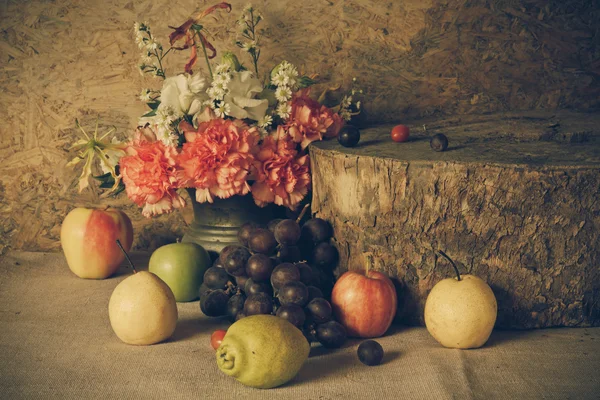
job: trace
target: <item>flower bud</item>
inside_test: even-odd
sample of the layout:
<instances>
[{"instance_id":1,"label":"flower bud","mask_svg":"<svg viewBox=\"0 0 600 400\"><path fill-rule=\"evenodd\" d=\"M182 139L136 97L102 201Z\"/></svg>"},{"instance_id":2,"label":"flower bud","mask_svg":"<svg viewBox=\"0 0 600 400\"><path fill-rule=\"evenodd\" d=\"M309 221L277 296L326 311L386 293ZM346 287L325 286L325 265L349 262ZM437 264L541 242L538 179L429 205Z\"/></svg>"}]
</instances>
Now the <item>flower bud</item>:
<instances>
[{"instance_id":1,"label":"flower bud","mask_svg":"<svg viewBox=\"0 0 600 400\"><path fill-rule=\"evenodd\" d=\"M232 69L236 71L240 71L241 69L241 65L236 55L230 52L225 52L222 57L222 63L230 65Z\"/></svg>"}]
</instances>

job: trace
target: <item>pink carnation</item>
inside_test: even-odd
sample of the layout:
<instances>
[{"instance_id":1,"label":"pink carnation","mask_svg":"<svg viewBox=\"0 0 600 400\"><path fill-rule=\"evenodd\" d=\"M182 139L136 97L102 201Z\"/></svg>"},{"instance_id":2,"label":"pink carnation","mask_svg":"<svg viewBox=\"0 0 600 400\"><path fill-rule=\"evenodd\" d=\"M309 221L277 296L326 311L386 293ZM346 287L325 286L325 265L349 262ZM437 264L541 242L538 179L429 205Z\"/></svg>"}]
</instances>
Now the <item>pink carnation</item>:
<instances>
[{"instance_id":1,"label":"pink carnation","mask_svg":"<svg viewBox=\"0 0 600 400\"><path fill-rule=\"evenodd\" d=\"M311 182L309 163L309 155L302 153L298 153L295 149L296 145L287 134L277 138L270 136L265 138L257 155L258 165L258 179L252 186L252 194L257 205L264 206L269 203L285 206L293 210L309 191Z\"/></svg>"},{"instance_id":2,"label":"pink carnation","mask_svg":"<svg viewBox=\"0 0 600 400\"><path fill-rule=\"evenodd\" d=\"M235 195L246 195L250 190L247 180L251 178L251 171L254 161L254 156L258 148L259 133L256 127L249 128L243 121L236 120L212 119L201 123L197 129L185 122L180 124L180 128L185 134L186 140L178 159L181 170L181 175L187 186L196 188L196 200L201 203L207 201L212 203L214 196L221 198L228 198Z\"/></svg>"},{"instance_id":3,"label":"pink carnation","mask_svg":"<svg viewBox=\"0 0 600 400\"><path fill-rule=\"evenodd\" d=\"M170 212L175 208L185 207L185 201L178 195L176 190L181 186L177 178L176 158L177 152L174 147L167 146L156 140L156 136L150 128L137 128L133 141L126 149L127 155L119 160L120 172L128 197L139 206L143 208L142 214L147 217Z\"/></svg>"},{"instance_id":4,"label":"pink carnation","mask_svg":"<svg viewBox=\"0 0 600 400\"><path fill-rule=\"evenodd\" d=\"M301 144L302 149L306 148L310 143L316 140L322 140L324 136L328 138L337 136L344 123L340 116L327 107L310 98L308 90L303 90L296 93L293 98L291 104L292 109L288 120L284 127L295 142Z\"/></svg>"}]
</instances>

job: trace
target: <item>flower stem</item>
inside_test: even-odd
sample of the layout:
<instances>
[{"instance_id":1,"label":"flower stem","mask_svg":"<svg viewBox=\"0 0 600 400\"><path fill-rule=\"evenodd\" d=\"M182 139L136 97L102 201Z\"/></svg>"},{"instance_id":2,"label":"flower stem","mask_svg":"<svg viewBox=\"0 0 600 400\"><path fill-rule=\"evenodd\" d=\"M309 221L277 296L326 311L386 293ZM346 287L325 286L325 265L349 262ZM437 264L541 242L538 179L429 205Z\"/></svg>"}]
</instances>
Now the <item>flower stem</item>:
<instances>
[{"instance_id":1,"label":"flower stem","mask_svg":"<svg viewBox=\"0 0 600 400\"><path fill-rule=\"evenodd\" d=\"M303 208L303 209L297 218L296 223L300 223L300 222L304 216L310 204L306 204Z\"/></svg>"},{"instance_id":2,"label":"flower stem","mask_svg":"<svg viewBox=\"0 0 600 400\"><path fill-rule=\"evenodd\" d=\"M213 79L213 76L211 67L204 42L200 36L200 34L201 33L197 32L198 35L200 40L205 58L208 68L211 79Z\"/></svg>"}]
</instances>

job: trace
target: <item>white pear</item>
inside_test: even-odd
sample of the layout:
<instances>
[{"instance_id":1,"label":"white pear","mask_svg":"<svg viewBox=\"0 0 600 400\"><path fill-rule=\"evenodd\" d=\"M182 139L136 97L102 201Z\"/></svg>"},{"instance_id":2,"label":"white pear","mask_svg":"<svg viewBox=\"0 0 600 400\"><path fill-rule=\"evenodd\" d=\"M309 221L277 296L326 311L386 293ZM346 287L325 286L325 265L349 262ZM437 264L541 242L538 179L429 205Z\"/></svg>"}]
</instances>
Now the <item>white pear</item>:
<instances>
[{"instance_id":1,"label":"white pear","mask_svg":"<svg viewBox=\"0 0 600 400\"><path fill-rule=\"evenodd\" d=\"M460 275L454 263L448 257L456 271L457 277L445 279L439 282L433 287L426 300L424 317L427 330L441 345L451 348L467 349L481 347L486 343L492 332L497 316L497 304L496 299L489 285L481 279L472 275Z\"/></svg>"},{"instance_id":2,"label":"white pear","mask_svg":"<svg viewBox=\"0 0 600 400\"><path fill-rule=\"evenodd\" d=\"M112 328L118 337L125 343L135 345L151 345L165 340L171 336L175 330L178 314L176 302L173 293L167 284L154 274L146 271L140 271L128 277L118 284L112 293L109 303L109 317Z\"/></svg>"}]
</instances>

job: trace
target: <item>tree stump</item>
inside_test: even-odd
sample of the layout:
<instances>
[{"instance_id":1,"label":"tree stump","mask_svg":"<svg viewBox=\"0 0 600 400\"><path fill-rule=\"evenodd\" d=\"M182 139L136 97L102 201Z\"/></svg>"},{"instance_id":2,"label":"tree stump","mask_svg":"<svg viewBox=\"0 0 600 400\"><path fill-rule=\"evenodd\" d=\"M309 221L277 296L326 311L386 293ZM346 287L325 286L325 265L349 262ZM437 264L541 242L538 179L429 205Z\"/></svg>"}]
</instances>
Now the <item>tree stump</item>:
<instances>
[{"instance_id":1,"label":"tree stump","mask_svg":"<svg viewBox=\"0 0 600 400\"><path fill-rule=\"evenodd\" d=\"M313 178L312 213L331 222L340 256L339 272L364 268L364 255L370 258L374 268L385 272L397 280L400 302L398 318L410 324L422 324L425 300L431 288L440 280L455 275L448 262L435 254L440 249L456 261L461 273L475 274L490 284L498 301L497 328L533 328L559 326L599 326L600 319L600 115L565 113L556 115L537 113L455 117L443 120L425 120L406 123L411 129L411 139L404 143L392 142L389 135L392 125L363 129L358 147L345 149L335 140L313 143L310 148ZM430 148L429 137L443 132L450 141L448 151L437 153Z\"/></svg>"}]
</instances>

